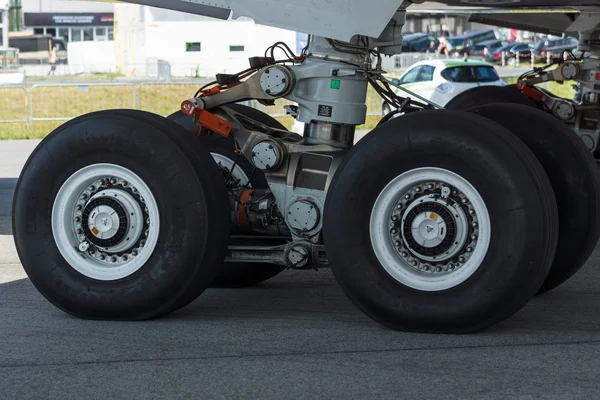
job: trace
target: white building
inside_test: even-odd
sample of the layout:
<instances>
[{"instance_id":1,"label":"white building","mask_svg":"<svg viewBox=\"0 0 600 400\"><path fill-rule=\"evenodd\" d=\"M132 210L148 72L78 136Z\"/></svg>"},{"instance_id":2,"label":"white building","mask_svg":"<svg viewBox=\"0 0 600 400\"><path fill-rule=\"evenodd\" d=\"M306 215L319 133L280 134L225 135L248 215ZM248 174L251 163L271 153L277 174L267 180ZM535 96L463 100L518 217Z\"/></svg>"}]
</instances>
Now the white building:
<instances>
[{"instance_id":1,"label":"white building","mask_svg":"<svg viewBox=\"0 0 600 400\"><path fill-rule=\"evenodd\" d=\"M8 2L5 0L0 0L0 49L7 48L8 46L8 40L9 14L8 10L9 10Z\"/></svg>"},{"instance_id":2,"label":"white building","mask_svg":"<svg viewBox=\"0 0 600 400\"><path fill-rule=\"evenodd\" d=\"M278 41L286 42L293 50L297 52L297 38L303 37L291 31L259 25L248 19L224 21L167 10L128 4L115 4L115 47L118 70L126 74L145 74L147 66L155 63L157 59L167 61L171 66L171 75L176 76L213 76L217 73L234 73L248 68L248 58L263 55L267 47ZM276 53L278 57L283 57L283 53Z\"/></svg>"}]
</instances>

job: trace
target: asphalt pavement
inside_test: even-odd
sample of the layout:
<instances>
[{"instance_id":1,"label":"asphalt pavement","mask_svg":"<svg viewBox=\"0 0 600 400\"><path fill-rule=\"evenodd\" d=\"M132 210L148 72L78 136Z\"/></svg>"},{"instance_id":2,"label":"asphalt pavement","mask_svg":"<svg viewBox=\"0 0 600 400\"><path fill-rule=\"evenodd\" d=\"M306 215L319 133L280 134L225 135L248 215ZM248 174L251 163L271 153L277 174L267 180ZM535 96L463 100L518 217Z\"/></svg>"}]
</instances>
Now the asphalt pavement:
<instances>
[{"instance_id":1,"label":"asphalt pavement","mask_svg":"<svg viewBox=\"0 0 600 400\"><path fill-rule=\"evenodd\" d=\"M564 286L538 297L512 318L484 332L468 335L438 335L395 332L376 324L359 312L345 297L336 284L330 272L286 272L262 285L242 290L209 290L189 306L163 319L138 323L118 323L77 320L54 308L32 287L19 262L11 237L10 211L14 187L23 162L37 142L0 142L0 399L107 399L112 398L289 399L600 399L600 250L596 251L584 269Z\"/></svg>"}]
</instances>

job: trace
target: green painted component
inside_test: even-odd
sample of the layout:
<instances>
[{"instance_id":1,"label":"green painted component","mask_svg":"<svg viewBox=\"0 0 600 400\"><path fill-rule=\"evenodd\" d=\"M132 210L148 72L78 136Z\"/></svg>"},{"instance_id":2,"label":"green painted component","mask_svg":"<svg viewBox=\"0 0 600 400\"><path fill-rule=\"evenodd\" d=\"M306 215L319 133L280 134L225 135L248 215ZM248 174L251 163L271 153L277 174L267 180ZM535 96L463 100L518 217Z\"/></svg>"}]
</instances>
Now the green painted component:
<instances>
[{"instance_id":1,"label":"green painted component","mask_svg":"<svg viewBox=\"0 0 600 400\"><path fill-rule=\"evenodd\" d=\"M332 79L330 88L333 89L339 90L341 85L341 81L337 79Z\"/></svg>"}]
</instances>

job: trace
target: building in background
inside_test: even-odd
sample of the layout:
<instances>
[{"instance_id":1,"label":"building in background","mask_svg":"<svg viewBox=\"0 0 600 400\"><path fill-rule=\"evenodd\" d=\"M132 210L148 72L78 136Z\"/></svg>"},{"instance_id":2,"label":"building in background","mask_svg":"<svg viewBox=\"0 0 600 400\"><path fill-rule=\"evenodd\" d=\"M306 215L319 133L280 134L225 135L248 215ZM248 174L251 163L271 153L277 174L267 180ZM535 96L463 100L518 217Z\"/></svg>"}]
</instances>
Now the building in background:
<instances>
[{"instance_id":1,"label":"building in background","mask_svg":"<svg viewBox=\"0 0 600 400\"><path fill-rule=\"evenodd\" d=\"M172 76L204 77L213 76L217 73L235 73L248 68L248 59L253 56L263 55L266 48L278 41L284 42L292 49L296 49L298 41L296 32L255 24L252 20L244 19L224 21L162 9L129 4L115 4L115 52L118 70L127 75L144 75L157 64L169 63ZM284 54L277 52L275 56L283 58Z\"/></svg>"},{"instance_id":2,"label":"building in background","mask_svg":"<svg viewBox=\"0 0 600 400\"><path fill-rule=\"evenodd\" d=\"M0 49L6 49L8 46L8 35L9 21L8 2L5 0L0 0Z\"/></svg>"},{"instance_id":3,"label":"building in background","mask_svg":"<svg viewBox=\"0 0 600 400\"><path fill-rule=\"evenodd\" d=\"M54 0L31 0L22 2L23 22L24 29L35 34L45 34L69 42L92 41L108 41L113 40L114 32L113 28L114 22L113 4L109 3L88 1Z\"/></svg>"}]
</instances>

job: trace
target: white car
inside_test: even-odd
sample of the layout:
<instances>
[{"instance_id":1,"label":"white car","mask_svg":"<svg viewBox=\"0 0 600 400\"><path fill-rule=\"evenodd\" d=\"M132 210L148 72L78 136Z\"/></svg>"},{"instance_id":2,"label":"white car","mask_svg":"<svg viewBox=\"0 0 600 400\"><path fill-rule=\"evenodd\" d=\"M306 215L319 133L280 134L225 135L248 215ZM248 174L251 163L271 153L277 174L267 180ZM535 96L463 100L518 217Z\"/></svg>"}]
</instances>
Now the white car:
<instances>
[{"instance_id":1,"label":"white car","mask_svg":"<svg viewBox=\"0 0 600 400\"><path fill-rule=\"evenodd\" d=\"M415 64L399 78L397 83L408 90L442 107L459 94L474 87L487 85L494 86L505 86L506 84L499 76L493 65L485 62L468 60L444 59L422 61ZM382 114L385 115L392 111L390 104L382 102ZM394 88L395 93L404 97L412 97L398 88Z\"/></svg>"}]
</instances>

